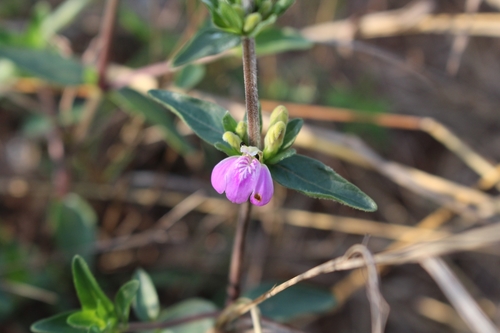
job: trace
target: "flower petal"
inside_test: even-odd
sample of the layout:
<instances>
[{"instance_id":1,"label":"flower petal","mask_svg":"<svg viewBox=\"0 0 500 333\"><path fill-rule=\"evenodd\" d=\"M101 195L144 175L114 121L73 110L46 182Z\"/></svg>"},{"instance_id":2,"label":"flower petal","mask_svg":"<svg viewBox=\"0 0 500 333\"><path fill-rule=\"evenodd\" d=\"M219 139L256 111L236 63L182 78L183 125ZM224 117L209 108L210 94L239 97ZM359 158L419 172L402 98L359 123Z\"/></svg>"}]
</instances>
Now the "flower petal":
<instances>
[{"instance_id":1,"label":"flower petal","mask_svg":"<svg viewBox=\"0 0 500 333\"><path fill-rule=\"evenodd\" d=\"M226 192L226 196L231 202L239 204L246 202L253 191L259 175L261 162L250 156L240 156L227 175Z\"/></svg>"},{"instance_id":2,"label":"flower petal","mask_svg":"<svg viewBox=\"0 0 500 333\"><path fill-rule=\"evenodd\" d=\"M211 181L212 185L217 192L221 195L226 189L226 181L229 170L234 163L236 162L239 157L237 156L232 156L226 158L217 164L214 168L211 175Z\"/></svg>"},{"instance_id":3,"label":"flower petal","mask_svg":"<svg viewBox=\"0 0 500 333\"><path fill-rule=\"evenodd\" d=\"M272 177L268 168L266 165L261 164L261 169L253 192L250 197L250 202L255 205L262 206L267 204L271 199L274 193L274 189Z\"/></svg>"}]
</instances>

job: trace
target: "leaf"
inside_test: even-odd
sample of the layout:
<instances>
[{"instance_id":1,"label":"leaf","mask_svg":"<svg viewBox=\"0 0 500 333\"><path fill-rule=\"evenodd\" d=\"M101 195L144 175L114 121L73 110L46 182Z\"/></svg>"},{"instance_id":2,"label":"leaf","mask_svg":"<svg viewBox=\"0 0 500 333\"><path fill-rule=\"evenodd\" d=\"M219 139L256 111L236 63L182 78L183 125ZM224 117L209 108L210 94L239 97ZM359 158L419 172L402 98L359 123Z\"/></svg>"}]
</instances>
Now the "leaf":
<instances>
[{"instance_id":1,"label":"leaf","mask_svg":"<svg viewBox=\"0 0 500 333\"><path fill-rule=\"evenodd\" d=\"M0 57L7 58L17 65L18 67L35 76L53 83L63 85L79 85L85 82L84 78L87 74L83 65L70 58L65 58L58 54L47 50L32 49L16 47L2 46L0 49Z\"/></svg>"},{"instance_id":2,"label":"leaf","mask_svg":"<svg viewBox=\"0 0 500 333\"><path fill-rule=\"evenodd\" d=\"M188 44L182 48L180 52L175 57L173 61L173 66L180 66L194 61L207 56L215 55L239 45L241 41L239 36L213 28L204 28L198 32Z\"/></svg>"},{"instance_id":3,"label":"leaf","mask_svg":"<svg viewBox=\"0 0 500 333\"><path fill-rule=\"evenodd\" d=\"M113 93L112 96L113 100L122 107L125 111L135 115L142 115L148 123L159 127L167 143L178 152L182 154L186 154L192 152L193 148L188 144L184 138L178 131L171 116L164 107L154 102L149 98L138 91L128 88L123 88L118 91Z\"/></svg>"},{"instance_id":4,"label":"leaf","mask_svg":"<svg viewBox=\"0 0 500 333\"><path fill-rule=\"evenodd\" d=\"M296 50L306 50L312 48L314 43L305 38L297 31L288 27L283 29L275 28L264 29L256 38L256 51L259 56L279 53Z\"/></svg>"},{"instance_id":5,"label":"leaf","mask_svg":"<svg viewBox=\"0 0 500 333\"><path fill-rule=\"evenodd\" d=\"M136 296L137 292L139 288L139 281L135 280L129 281L120 288L115 298L115 307L116 313L119 319L123 324L128 322L130 307L132 302Z\"/></svg>"},{"instance_id":6,"label":"leaf","mask_svg":"<svg viewBox=\"0 0 500 333\"><path fill-rule=\"evenodd\" d=\"M292 146L303 125L303 120L299 118L297 118L289 121L286 127L285 138L284 136L283 143L280 150L283 151L287 149Z\"/></svg>"},{"instance_id":7,"label":"leaf","mask_svg":"<svg viewBox=\"0 0 500 333\"><path fill-rule=\"evenodd\" d=\"M192 316L199 314L203 314L217 311L217 307L209 301L197 298L193 298L181 302L168 308L163 311L159 318L162 321L170 321ZM166 329L161 330L157 333L204 333L209 331L215 325L215 318L208 318L195 321L185 324L176 326Z\"/></svg>"},{"instance_id":8,"label":"leaf","mask_svg":"<svg viewBox=\"0 0 500 333\"><path fill-rule=\"evenodd\" d=\"M85 259L90 262L93 259L90 250L96 239L96 234L97 216L91 205L78 195L71 192L61 200L55 199L51 204L48 211L49 215L48 219L54 229L57 247L64 252L69 261L72 257L78 253L82 253Z\"/></svg>"},{"instance_id":9,"label":"leaf","mask_svg":"<svg viewBox=\"0 0 500 333\"><path fill-rule=\"evenodd\" d=\"M134 274L133 278L139 282L139 288L135 299L133 303L133 308L136 315L141 321L153 321L158 317L160 308L158 296L156 290L152 281L148 274L142 269L138 269Z\"/></svg>"},{"instance_id":10,"label":"leaf","mask_svg":"<svg viewBox=\"0 0 500 333\"><path fill-rule=\"evenodd\" d=\"M327 312L334 308L337 302L331 293L325 290L306 285L299 284L291 287L276 295L260 304L259 308L263 316L273 319L280 322L286 322L298 317L310 314L319 314ZM245 293L245 297L253 299L270 290L276 284L272 283L265 283Z\"/></svg>"},{"instance_id":11,"label":"leaf","mask_svg":"<svg viewBox=\"0 0 500 333\"><path fill-rule=\"evenodd\" d=\"M213 146L218 150L225 153L226 155L230 156L234 156L241 155L241 153L237 151L232 147L229 146L229 145L218 142Z\"/></svg>"},{"instance_id":12,"label":"leaf","mask_svg":"<svg viewBox=\"0 0 500 333\"><path fill-rule=\"evenodd\" d=\"M227 110L222 120L224 131L229 131L235 133L236 127L237 127L237 123L236 121L231 115Z\"/></svg>"},{"instance_id":13,"label":"leaf","mask_svg":"<svg viewBox=\"0 0 500 333\"><path fill-rule=\"evenodd\" d=\"M168 108L180 118L203 140L212 145L218 142L224 143L222 137L225 131L223 127L222 120L227 111L223 108L213 103L194 98L189 96L168 91L162 90L150 90L148 93L153 99Z\"/></svg>"},{"instance_id":14,"label":"leaf","mask_svg":"<svg viewBox=\"0 0 500 333\"><path fill-rule=\"evenodd\" d=\"M114 308L113 304L110 300L104 293L98 284L83 258L78 255L74 257L72 265L73 281L75 288L83 310L103 310L104 316L110 318L114 316Z\"/></svg>"},{"instance_id":15,"label":"leaf","mask_svg":"<svg viewBox=\"0 0 500 333\"><path fill-rule=\"evenodd\" d=\"M283 186L300 192L309 196L317 198L334 200L360 210L367 211L375 211L377 207L376 203L354 185L343 178L330 168L319 161L302 155L294 155L285 159L274 165L268 165L273 179Z\"/></svg>"},{"instance_id":16,"label":"leaf","mask_svg":"<svg viewBox=\"0 0 500 333\"><path fill-rule=\"evenodd\" d=\"M176 86L185 90L189 90L193 88L202 80L205 75L206 71L205 66L201 65L195 65L191 64L186 66L179 72L175 78L175 82L174 82Z\"/></svg>"},{"instance_id":17,"label":"leaf","mask_svg":"<svg viewBox=\"0 0 500 333\"><path fill-rule=\"evenodd\" d=\"M292 148L287 150L286 150L279 153L273 157L268 160L265 161L266 164L269 165L275 164L279 162L296 154L296 150Z\"/></svg>"},{"instance_id":18,"label":"leaf","mask_svg":"<svg viewBox=\"0 0 500 333\"><path fill-rule=\"evenodd\" d=\"M32 332L37 333L86 333L87 330L78 329L70 326L67 322L68 317L76 312L74 311L68 311L70 312L61 313L56 315L36 322L32 324L30 328Z\"/></svg>"},{"instance_id":19,"label":"leaf","mask_svg":"<svg viewBox=\"0 0 500 333\"><path fill-rule=\"evenodd\" d=\"M106 328L106 322L102 319L98 317L95 310L86 310L82 311L79 311L72 314L67 318L67 323L71 326L75 328L89 329L92 327L97 327L101 330Z\"/></svg>"},{"instance_id":20,"label":"leaf","mask_svg":"<svg viewBox=\"0 0 500 333\"><path fill-rule=\"evenodd\" d=\"M51 14L44 18L41 24L40 28L42 36L46 39L50 39L53 35L66 26L71 23L82 10L93 1L91 0L67 0L56 8Z\"/></svg>"}]
</instances>

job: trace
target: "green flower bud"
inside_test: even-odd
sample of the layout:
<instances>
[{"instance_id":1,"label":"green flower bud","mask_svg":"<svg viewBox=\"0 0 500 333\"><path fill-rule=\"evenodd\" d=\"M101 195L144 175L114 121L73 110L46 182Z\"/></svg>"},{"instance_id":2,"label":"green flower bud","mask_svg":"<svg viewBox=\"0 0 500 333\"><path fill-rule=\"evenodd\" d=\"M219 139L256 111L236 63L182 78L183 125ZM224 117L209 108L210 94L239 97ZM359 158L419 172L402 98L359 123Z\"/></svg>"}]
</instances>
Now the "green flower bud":
<instances>
[{"instance_id":1,"label":"green flower bud","mask_svg":"<svg viewBox=\"0 0 500 333\"><path fill-rule=\"evenodd\" d=\"M243 30L245 33L249 33L262 21L262 17L260 13L254 13L250 14L246 17L244 25Z\"/></svg>"},{"instance_id":2,"label":"green flower bud","mask_svg":"<svg viewBox=\"0 0 500 333\"><path fill-rule=\"evenodd\" d=\"M239 121L234 132L245 142L247 142L247 123L243 121Z\"/></svg>"},{"instance_id":3,"label":"green flower bud","mask_svg":"<svg viewBox=\"0 0 500 333\"><path fill-rule=\"evenodd\" d=\"M239 152L240 150L240 146L242 142L242 141L239 136L232 132L231 132L228 131L223 134L223 140L228 143L228 144Z\"/></svg>"},{"instance_id":4,"label":"green flower bud","mask_svg":"<svg viewBox=\"0 0 500 333\"><path fill-rule=\"evenodd\" d=\"M265 145L263 153L265 160L272 158L279 150L282 146L286 130L286 126L283 121L279 121L272 125L269 129L265 137Z\"/></svg>"},{"instance_id":5,"label":"green flower bud","mask_svg":"<svg viewBox=\"0 0 500 333\"><path fill-rule=\"evenodd\" d=\"M238 14L241 19L242 23L243 21L245 16L245 12L241 4L235 4L231 6L237 14Z\"/></svg>"},{"instance_id":6,"label":"green flower bud","mask_svg":"<svg viewBox=\"0 0 500 333\"><path fill-rule=\"evenodd\" d=\"M280 105L275 108L272 112L270 118L270 123L269 128L273 125L279 121L283 121L286 125L288 122L289 115L288 111L286 107L282 105Z\"/></svg>"},{"instance_id":7,"label":"green flower bud","mask_svg":"<svg viewBox=\"0 0 500 333\"><path fill-rule=\"evenodd\" d=\"M262 17L266 18L271 12L273 8L273 4L271 0L264 0L260 6L259 9L260 14L261 12Z\"/></svg>"}]
</instances>

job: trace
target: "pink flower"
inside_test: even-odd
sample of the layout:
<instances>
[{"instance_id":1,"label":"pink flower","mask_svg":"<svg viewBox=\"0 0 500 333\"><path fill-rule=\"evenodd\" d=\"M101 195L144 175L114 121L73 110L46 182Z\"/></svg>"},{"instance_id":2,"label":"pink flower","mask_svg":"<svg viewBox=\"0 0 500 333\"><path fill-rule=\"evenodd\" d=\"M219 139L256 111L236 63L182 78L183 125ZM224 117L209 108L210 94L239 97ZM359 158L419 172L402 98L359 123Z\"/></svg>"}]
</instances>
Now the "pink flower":
<instances>
[{"instance_id":1,"label":"pink flower","mask_svg":"<svg viewBox=\"0 0 500 333\"><path fill-rule=\"evenodd\" d=\"M246 202L249 198L252 204L260 206L266 205L271 199L274 191L272 178L269 169L256 158L245 153L244 155L227 157L216 165L212 172L211 179L212 184L215 190L221 194L225 191L227 197L231 202L239 204Z\"/></svg>"}]
</instances>

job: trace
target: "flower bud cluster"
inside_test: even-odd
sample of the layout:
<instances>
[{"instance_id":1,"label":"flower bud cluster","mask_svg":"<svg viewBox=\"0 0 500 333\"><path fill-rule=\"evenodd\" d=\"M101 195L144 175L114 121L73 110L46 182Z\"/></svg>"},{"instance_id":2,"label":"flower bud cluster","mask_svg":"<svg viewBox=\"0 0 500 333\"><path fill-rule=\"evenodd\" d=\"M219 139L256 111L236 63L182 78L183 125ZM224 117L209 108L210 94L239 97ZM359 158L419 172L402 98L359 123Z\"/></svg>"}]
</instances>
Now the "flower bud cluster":
<instances>
[{"instance_id":1,"label":"flower bud cluster","mask_svg":"<svg viewBox=\"0 0 500 333\"><path fill-rule=\"evenodd\" d=\"M279 16L283 14L293 3L296 0L254 0L251 8L245 8L248 1L242 0L202 0L207 6L210 11L214 25L225 31L239 35L246 36L255 36L266 26L273 24Z\"/></svg>"}]
</instances>

